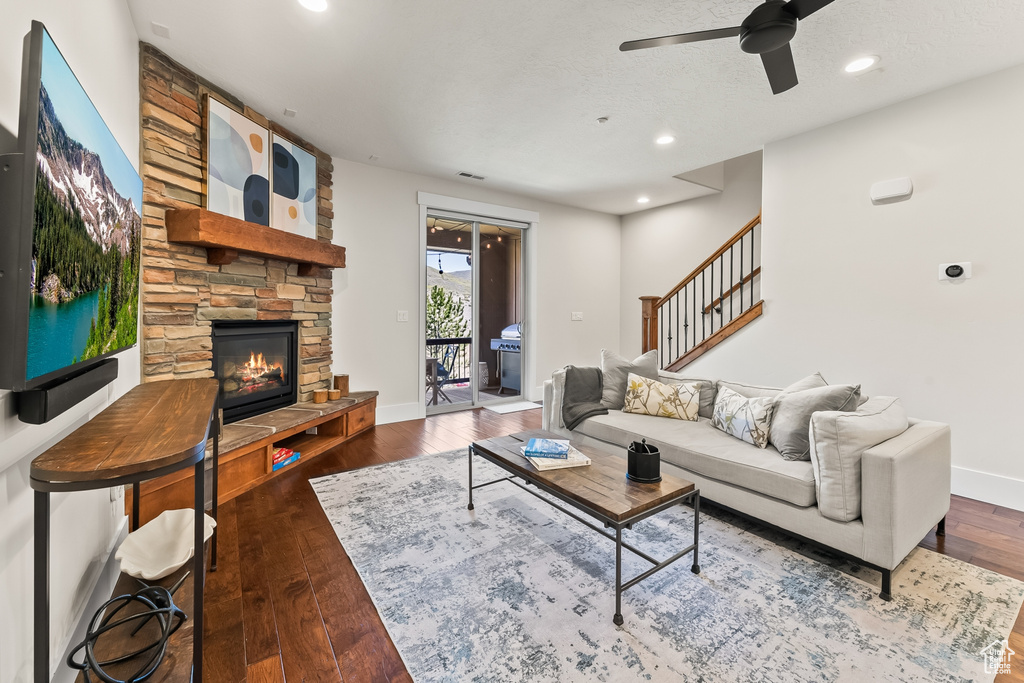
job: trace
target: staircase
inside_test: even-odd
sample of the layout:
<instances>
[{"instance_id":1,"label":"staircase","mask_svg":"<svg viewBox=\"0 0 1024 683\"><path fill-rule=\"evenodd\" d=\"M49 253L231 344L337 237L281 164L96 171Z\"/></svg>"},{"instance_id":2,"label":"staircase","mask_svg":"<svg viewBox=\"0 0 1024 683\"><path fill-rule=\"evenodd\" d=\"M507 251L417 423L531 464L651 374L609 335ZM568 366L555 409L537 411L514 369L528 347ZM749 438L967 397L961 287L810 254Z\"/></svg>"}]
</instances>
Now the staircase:
<instances>
[{"instance_id":1,"label":"staircase","mask_svg":"<svg viewBox=\"0 0 1024 683\"><path fill-rule=\"evenodd\" d=\"M640 297L643 306L642 325L642 352L658 348L660 368L676 372L760 316L763 310L763 301L760 297L760 276L761 218L760 213L663 297L651 296Z\"/></svg>"}]
</instances>

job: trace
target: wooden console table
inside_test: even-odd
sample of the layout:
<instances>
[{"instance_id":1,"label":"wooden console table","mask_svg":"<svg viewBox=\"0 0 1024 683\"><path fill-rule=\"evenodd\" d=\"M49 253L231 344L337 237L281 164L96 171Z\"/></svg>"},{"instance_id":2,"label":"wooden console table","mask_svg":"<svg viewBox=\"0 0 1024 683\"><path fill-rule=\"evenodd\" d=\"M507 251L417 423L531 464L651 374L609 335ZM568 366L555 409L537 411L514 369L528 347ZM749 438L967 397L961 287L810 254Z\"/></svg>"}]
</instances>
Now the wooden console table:
<instances>
[{"instance_id":1,"label":"wooden console table","mask_svg":"<svg viewBox=\"0 0 1024 683\"><path fill-rule=\"evenodd\" d=\"M213 509L243 493L277 476L282 475L333 448L375 427L377 391L359 391L338 400L319 404L308 402L295 404L223 426L217 452L219 460L210 463L213 500ZM188 506L194 486L192 471L182 470L174 473L144 482L139 496L133 490L125 502L126 510L132 510L132 518L145 523L166 510ZM275 471L272 464L272 453L281 446L301 453L301 460ZM216 547L214 543L212 566L216 566ZM306 433L314 427L316 434Z\"/></svg>"},{"instance_id":2,"label":"wooden console table","mask_svg":"<svg viewBox=\"0 0 1024 683\"><path fill-rule=\"evenodd\" d=\"M31 463L30 482L34 491L34 565L34 683L49 683L49 571L50 493L91 490L133 484L134 504L138 504L139 482L194 466L196 475L194 479L195 536L192 576L193 596L190 619L192 632L191 680L202 681L203 586L205 578L204 553L204 460L211 424L216 419L219 384L214 378L147 383L137 386ZM215 430L213 448L217 458L218 438ZM187 668L187 657L173 657ZM131 522L134 529L139 524L137 513Z\"/></svg>"}]
</instances>

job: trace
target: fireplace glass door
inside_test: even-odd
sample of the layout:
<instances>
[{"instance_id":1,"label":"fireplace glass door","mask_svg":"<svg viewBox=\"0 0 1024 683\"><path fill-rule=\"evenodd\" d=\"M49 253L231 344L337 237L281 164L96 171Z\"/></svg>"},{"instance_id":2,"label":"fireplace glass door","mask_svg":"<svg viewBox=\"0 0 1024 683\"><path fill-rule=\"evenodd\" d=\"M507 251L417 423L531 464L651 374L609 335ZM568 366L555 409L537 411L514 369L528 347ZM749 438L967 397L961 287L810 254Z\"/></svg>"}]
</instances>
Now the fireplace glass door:
<instances>
[{"instance_id":1,"label":"fireplace glass door","mask_svg":"<svg viewBox=\"0 0 1024 683\"><path fill-rule=\"evenodd\" d=\"M248 322L242 323L217 322L214 326L214 368L221 385L221 405L226 423L295 403L297 392L296 361L296 342L297 330L295 322L277 323Z\"/></svg>"}]
</instances>

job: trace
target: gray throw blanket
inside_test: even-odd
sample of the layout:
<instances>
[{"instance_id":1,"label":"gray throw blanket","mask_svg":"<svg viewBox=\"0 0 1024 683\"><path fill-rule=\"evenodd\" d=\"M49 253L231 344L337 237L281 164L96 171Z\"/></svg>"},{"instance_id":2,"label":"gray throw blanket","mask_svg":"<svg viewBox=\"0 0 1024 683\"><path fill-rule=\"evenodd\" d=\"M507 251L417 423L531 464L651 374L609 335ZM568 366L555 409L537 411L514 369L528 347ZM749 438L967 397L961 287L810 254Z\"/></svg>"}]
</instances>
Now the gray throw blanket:
<instances>
[{"instance_id":1,"label":"gray throw blanket","mask_svg":"<svg viewBox=\"0 0 1024 683\"><path fill-rule=\"evenodd\" d=\"M591 416L607 414L608 410L601 405L603 385L601 369L594 367L576 367L571 365L566 367L566 373L562 407L562 418L567 429L571 430L584 420Z\"/></svg>"}]
</instances>

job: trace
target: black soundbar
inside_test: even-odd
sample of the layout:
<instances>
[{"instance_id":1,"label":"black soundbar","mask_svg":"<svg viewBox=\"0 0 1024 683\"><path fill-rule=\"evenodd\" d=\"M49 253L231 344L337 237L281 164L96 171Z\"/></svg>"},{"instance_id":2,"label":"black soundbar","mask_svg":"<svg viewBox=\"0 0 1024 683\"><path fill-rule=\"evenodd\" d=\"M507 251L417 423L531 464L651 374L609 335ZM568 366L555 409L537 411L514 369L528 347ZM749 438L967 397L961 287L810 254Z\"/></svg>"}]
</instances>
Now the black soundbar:
<instances>
[{"instance_id":1,"label":"black soundbar","mask_svg":"<svg viewBox=\"0 0 1024 683\"><path fill-rule=\"evenodd\" d=\"M20 421L31 424L44 424L68 410L117 378L118 374L118 359L108 358L71 377L61 379L38 388L21 392L15 392L16 404Z\"/></svg>"}]
</instances>

